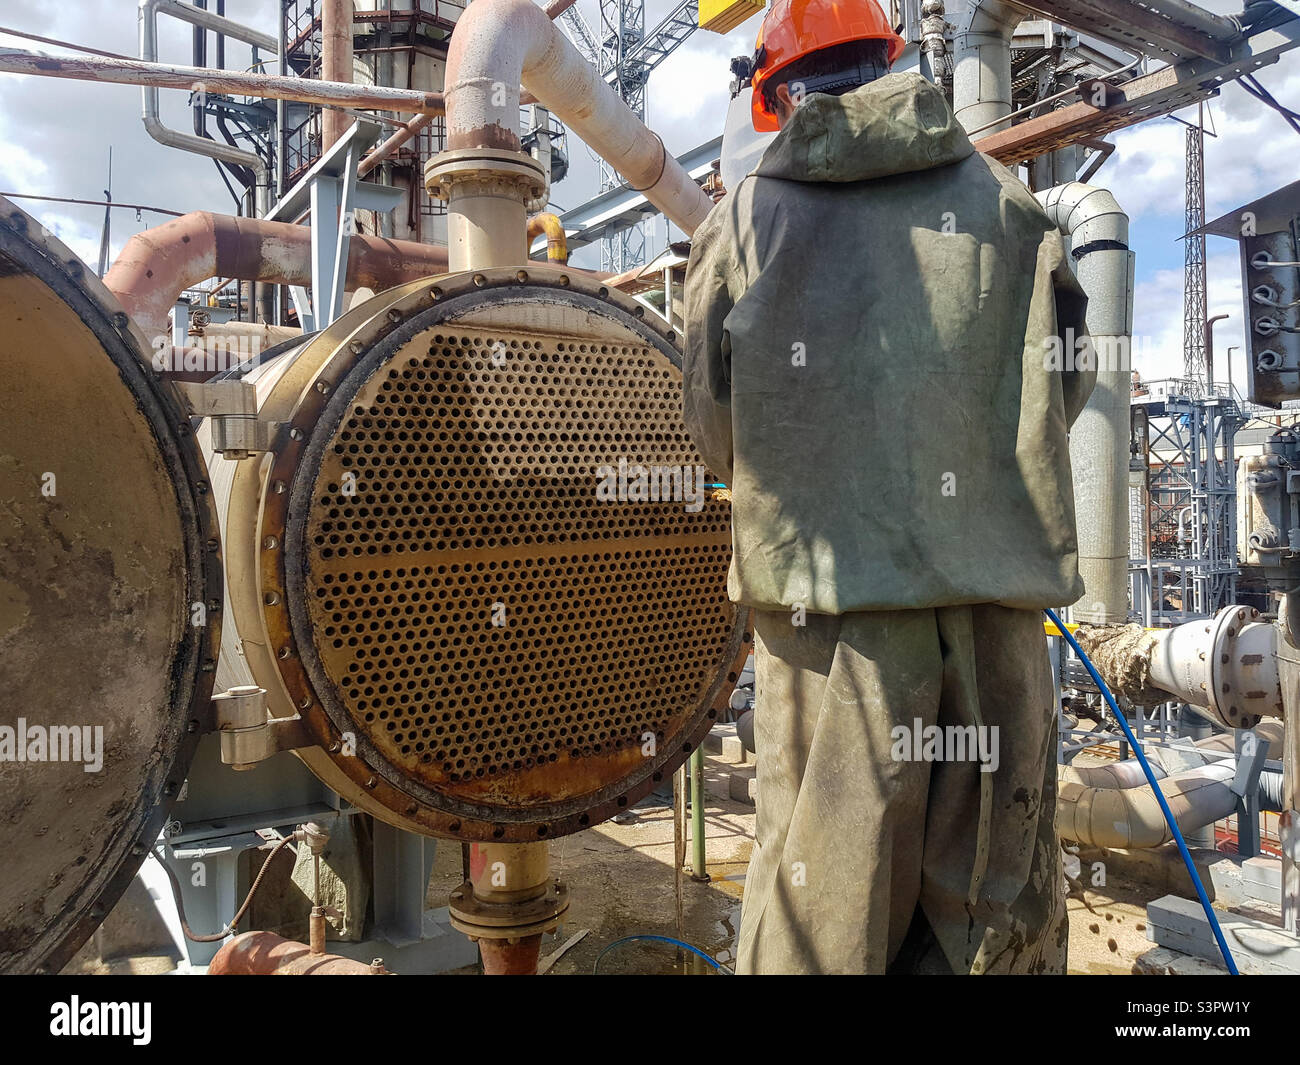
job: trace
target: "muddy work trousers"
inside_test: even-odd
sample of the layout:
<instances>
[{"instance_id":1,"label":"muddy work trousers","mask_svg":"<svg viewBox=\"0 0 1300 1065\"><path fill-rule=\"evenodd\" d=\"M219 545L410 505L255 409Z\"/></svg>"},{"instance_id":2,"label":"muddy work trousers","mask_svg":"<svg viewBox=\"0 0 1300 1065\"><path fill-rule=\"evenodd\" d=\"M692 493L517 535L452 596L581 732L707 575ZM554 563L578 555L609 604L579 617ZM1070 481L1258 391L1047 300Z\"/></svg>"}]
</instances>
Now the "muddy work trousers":
<instances>
[{"instance_id":1,"label":"muddy work trousers","mask_svg":"<svg viewBox=\"0 0 1300 1065\"><path fill-rule=\"evenodd\" d=\"M757 803L756 840L746 879L737 964L739 973L1065 972L1067 930L1060 851L1054 828L1056 716L1041 612L980 605L807 617L805 625L795 625L789 612L755 612Z\"/></svg>"}]
</instances>

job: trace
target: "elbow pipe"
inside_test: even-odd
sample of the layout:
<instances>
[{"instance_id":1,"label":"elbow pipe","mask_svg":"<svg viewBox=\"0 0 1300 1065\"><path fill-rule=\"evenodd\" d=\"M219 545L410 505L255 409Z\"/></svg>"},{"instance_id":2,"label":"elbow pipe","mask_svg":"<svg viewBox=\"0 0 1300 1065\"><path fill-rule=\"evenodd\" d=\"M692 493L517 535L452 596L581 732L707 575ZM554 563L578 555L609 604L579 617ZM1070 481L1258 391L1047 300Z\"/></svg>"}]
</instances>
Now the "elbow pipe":
<instances>
[{"instance_id":1,"label":"elbow pipe","mask_svg":"<svg viewBox=\"0 0 1300 1065\"><path fill-rule=\"evenodd\" d=\"M953 82L954 114L967 131L984 128L978 136L984 136L1005 128L1003 124L989 125L1012 114L1012 81L1011 42L1016 26L1028 15L1024 10L1003 0L971 0L954 36L954 63Z\"/></svg>"},{"instance_id":2,"label":"elbow pipe","mask_svg":"<svg viewBox=\"0 0 1300 1065\"><path fill-rule=\"evenodd\" d=\"M1060 338L1078 356L1091 349L1098 376L1092 395L1070 431L1070 451L1075 483L1075 506L1078 535L1079 572L1086 586L1083 598L1072 607L1075 621L1101 625L1125 623L1128 613L1129 510L1128 506L1130 387L1134 257L1128 246L1129 220L1112 193L1077 181L1035 194L1047 217L1070 239L1077 277L1088 299L1087 326L1091 345L1080 348L1080 338Z\"/></svg>"},{"instance_id":3,"label":"elbow pipe","mask_svg":"<svg viewBox=\"0 0 1300 1065\"><path fill-rule=\"evenodd\" d=\"M1173 839L1156 798L1135 758L1105 766L1058 769L1057 825L1060 836L1090 846L1138 849L1158 846ZM1187 748L1169 752L1169 759L1198 760L1202 763L1170 773L1173 763L1165 767L1154 762L1151 767L1157 780L1168 780L1161 786L1181 832L1193 832L1236 812L1239 797L1231 789L1237 770L1232 733L1212 736ZM1281 805L1281 773L1265 770L1259 777L1258 794L1263 809ZM1275 751L1283 740L1283 728L1280 722L1262 722L1255 731ZM1159 758L1162 749L1156 748L1150 757Z\"/></svg>"},{"instance_id":4,"label":"elbow pipe","mask_svg":"<svg viewBox=\"0 0 1300 1065\"><path fill-rule=\"evenodd\" d=\"M1143 849L1156 847L1172 840L1172 835L1154 792L1149 786L1123 789L1089 787L1067 780L1060 783L1057 803L1056 824L1060 836L1084 845L1110 848ZM1204 827L1232 814L1237 809L1238 797L1231 789L1236 767L1234 759L1192 768L1169 777L1161 788L1180 831L1185 833Z\"/></svg>"},{"instance_id":5,"label":"elbow pipe","mask_svg":"<svg viewBox=\"0 0 1300 1065\"><path fill-rule=\"evenodd\" d=\"M1058 782L1062 785L1070 783L1084 788L1122 790L1144 786L1148 783L1140 765L1135 758L1098 766L1077 767L1070 765L1063 765L1058 768ZM1162 766L1152 762L1151 770L1158 781L1168 776Z\"/></svg>"},{"instance_id":6,"label":"elbow pipe","mask_svg":"<svg viewBox=\"0 0 1300 1065\"><path fill-rule=\"evenodd\" d=\"M159 115L159 91L157 87L145 85L142 89L142 121L149 136L159 143L253 170L257 187L269 190L269 171L263 160L255 153L246 151L192 134L185 134L164 125ZM277 46L273 39L225 18L172 0L140 0L138 11L140 60L152 63L157 61L157 16L160 11L207 29L214 29L228 36L275 51Z\"/></svg>"},{"instance_id":7,"label":"elbow pipe","mask_svg":"<svg viewBox=\"0 0 1300 1065\"><path fill-rule=\"evenodd\" d=\"M529 217L527 225L527 236L530 241L545 234L547 242L547 261L562 265L568 262L567 238L563 225L558 217L552 213L544 212Z\"/></svg>"},{"instance_id":8,"label":"elbow pipe","mask_svg":"<svg viewBox=\"0 0 1300 1065\"><path fill-rule=\"evenodd\" d=\"M171 343L166 320L181 292L213 277L301 286L311 285L311 232L309 227L195 211L131 237L103 281L151 342ZM447 272L447 248L354 234L349 243L347 287L383 289L408 281Z\"/></svg>"},{"instance_id":9,"label":"elbow pipe","mask_svg":"<svg viewBox=\"0 0 1300 1065\"><path fill-rule=\"evenodd\" d=\"M529 0L479 0L466 8L457 23L448 52L445 81L447 148L453 154L462 149L519 152L519 84L528 89L595 152L612 164L626 180L687 234L692 233L712 208L712 202L652 132L633 113L553 23L545 10Z\"/></svg>"},{"instance_id":10,"label":"elbow pipe","mask_svg":"<svg viewBox=\"0 0 1300 1065\"><path fill-rule=\"evenodd\" d=\"M1109 190L1074 181L1035 194L1036 198L1052 222L1072 240L1074 258L1080 265L1089 254L1108 250L1128 250L1129 217Z\"/></svg>"}]
</instances>

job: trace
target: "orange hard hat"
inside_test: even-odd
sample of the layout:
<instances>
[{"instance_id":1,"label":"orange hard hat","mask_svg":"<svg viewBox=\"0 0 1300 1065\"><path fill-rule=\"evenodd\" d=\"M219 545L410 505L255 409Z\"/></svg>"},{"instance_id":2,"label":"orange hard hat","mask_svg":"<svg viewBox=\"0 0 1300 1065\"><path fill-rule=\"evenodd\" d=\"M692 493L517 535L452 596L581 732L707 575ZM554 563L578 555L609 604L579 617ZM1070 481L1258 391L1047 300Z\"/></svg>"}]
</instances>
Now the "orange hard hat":
<instances>
[{"instance_id":1,"label":"orange hard hat","mask_svg":"<svg viewBox=\"0 0 1300 1065\"><path fill-rule=\"evenodd\" d=\"M773 0L759 30L756 45L756 68L752 80L752 113L754 129L759 132L776 131L779 127L776 114L768 109L763 100L762 85L772 74L796 60L817 51L855 40L880 39L889 42L888 61L891 65L903 51L905 42L893 29L881 8L874 0Z\"/></svg>"}]
</instances>

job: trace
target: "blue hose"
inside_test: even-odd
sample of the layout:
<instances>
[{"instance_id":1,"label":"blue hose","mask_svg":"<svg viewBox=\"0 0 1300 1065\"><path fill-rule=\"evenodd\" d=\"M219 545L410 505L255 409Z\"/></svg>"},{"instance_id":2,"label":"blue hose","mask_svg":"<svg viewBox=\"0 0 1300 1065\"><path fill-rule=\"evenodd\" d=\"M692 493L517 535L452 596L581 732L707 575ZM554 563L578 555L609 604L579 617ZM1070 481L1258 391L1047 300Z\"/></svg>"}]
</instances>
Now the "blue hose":
<instances>
[{"instance_id":1,"label":"blue hose","mask_svg":"<svg viewBox=\"0 0 1300 1065\"><path fill-rule=\"evenodd\" d=\"M1083 651L1074 637L1051 609L1046 609L1045 613L1081 660L1105 699L1124 733L1155 795L1188 871L1229 973L1235 976L1239 973L1181 832L1143 752L1111 692L1088 657Z\"/></svg>"},{"instance_id":2,"label":"blue hose","mask_svg":"<svg viewBox=\"0 0 1300 1065\"><path fill-rule=\"evenodd\" d=\"M597 957L593 965L593 976L598 974L601 960L611 951L620 946L631 942L648 940L668 943L679 947L701 958L715 969L725 974L732 975L732 972L702 950L692 945L671 937L655 934L638 934L619 939L605 947Z\"/></svg>"}]
</instances>

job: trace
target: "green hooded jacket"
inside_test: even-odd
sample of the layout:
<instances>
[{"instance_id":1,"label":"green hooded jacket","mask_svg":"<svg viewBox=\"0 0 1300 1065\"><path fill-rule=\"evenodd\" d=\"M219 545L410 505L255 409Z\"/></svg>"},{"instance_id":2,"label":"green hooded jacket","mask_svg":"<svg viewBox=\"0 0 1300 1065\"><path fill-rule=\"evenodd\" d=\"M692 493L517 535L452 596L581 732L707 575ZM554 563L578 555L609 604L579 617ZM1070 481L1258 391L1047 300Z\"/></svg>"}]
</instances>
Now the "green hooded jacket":
<instances>
[{"instance_id":1,"label":"green hooded jacket","mask_svg":"<svg viewBox=\"0 0 1300 1065\"><path fill-rule=\"evenodd\" d=\"M711 471L732 488L733 552L728 588L732 600L761 609L801 607L822 614L982 603L1030 609L1071 603L1081 595L1067 431L1092 391L1096 372L1071 370L1074 339L1085 337L1086 299L1067 260L1062 238L1025 186L1003 166L975 152L941 92L918 74L892 74L841 97L811 94L767 148L757 168L713 210L694 235L686 283L684 422Z\"/></svg>"}]
</instances>

